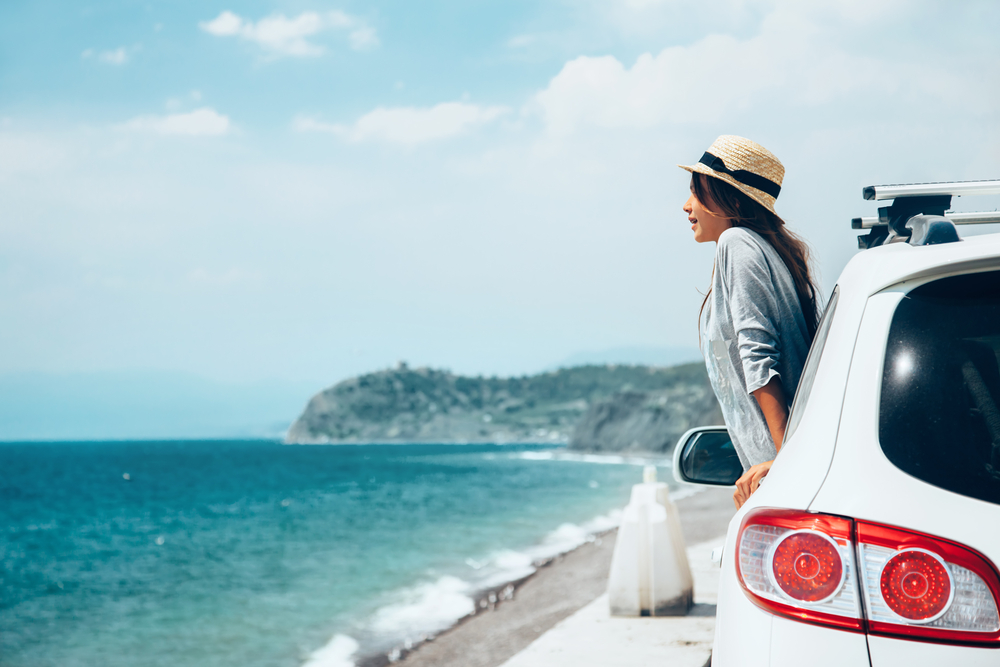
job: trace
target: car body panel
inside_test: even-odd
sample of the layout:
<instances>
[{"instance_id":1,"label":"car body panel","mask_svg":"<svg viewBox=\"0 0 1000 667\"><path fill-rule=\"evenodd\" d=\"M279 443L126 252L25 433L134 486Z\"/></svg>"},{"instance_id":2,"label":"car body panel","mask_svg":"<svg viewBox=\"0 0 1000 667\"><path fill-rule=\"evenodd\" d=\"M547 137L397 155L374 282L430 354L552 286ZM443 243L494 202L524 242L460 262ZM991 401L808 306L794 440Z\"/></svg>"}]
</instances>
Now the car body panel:
<instances>
[{"instance_id":1,"label":"car body panel","mask_svg":"<svg viewBox=\"0 0 1000 667\"><path fill-rule=\"evenodd\" d=\"M868 640L871 665L894 667L898 665L914 666L927 665L948 665L956 667L996 667L1000 662L1000 650L988 648L967 647L906 640L874 636L870 636Z\"/></svg>"},{"instance_id":2,"label":"car body panel","mask_svg":"<svg viewBox=\"0 0 1000 667\"><path fill-rule=\"evenodd\" d=\"M781 488L781 506L793 509L804 509L808 507L825 478L835 450L836 438L847 375L853 353L858 322L863 314L863 301L859 304L845 298L842 291L817 370L811 393L806 403L795 408L803 412L797 428L789 435L758 493L751 497L752 506L768 505L769 488Z\"/></svg>"},{"instance_id":3,"label":"car body panel","mask_svg":"<svg viewBox=\"0 0 1000 667\"><path fill-rule=\"evenodd\" d=\"M914 247L904 243L895 243L867 250L854 256L843 271L838 284L848 281L855 283L871 296L889 287L908 280L922 280L932 276L936 277L946 275L951 272L964 272L980 270L985 266L995 262L1000 253L1000 233L966 238L962 242L928 246Z\"/></svg>"},{"instance_id":4,"label":"car body panel","mask_svg":"<svg viewBox=\"0 0 1000 667\"><path fill-rule=\"evenodd\" d=\"M824 627L802 623L779 617L773 619L770 647L770 667L799 667L806 664L810 667L841 667L845 665L867 665L869 660L867 638L863 633L839 631Z\"/></svg>"},{"instance_id":5,"label":"car body panel","mask_svg":"<svg viewBox=\"0 0 1000 667\"><path fill-rule=\"evenodd\" d=\"M716 617L716 631L711 662L715 665L738 665L742 667L768 667L770 663L771 628L774 617L753 604L745 595L735 576L735 544L740 523L747 510L741 509L730 523L723 554Z\"/></svg>"}]
</instances>

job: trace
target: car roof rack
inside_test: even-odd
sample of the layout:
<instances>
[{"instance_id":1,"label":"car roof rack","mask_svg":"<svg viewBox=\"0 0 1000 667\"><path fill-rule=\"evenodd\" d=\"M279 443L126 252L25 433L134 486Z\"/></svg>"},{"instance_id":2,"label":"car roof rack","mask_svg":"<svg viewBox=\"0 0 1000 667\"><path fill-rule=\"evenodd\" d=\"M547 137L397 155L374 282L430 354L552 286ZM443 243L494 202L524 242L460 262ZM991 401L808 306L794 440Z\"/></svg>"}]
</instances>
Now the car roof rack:
<instances>
[{"instance_id":1,"label":"car roof rack","mask_svg":"<svg viewBox=\"0 0 1000 667\"><path fill-rule=\"evenodd\" d=\"M872 248L899 239L906 239L913 245L929 245L960 240L954 225L959 224L979 224L1000 223L1000 212L958 213L945 213L951 206L951 198L957 196L988 195L1000 194L1000 180L884 185L863 187L864 200L893 200L890 205L879 208L877 217L857 218L852 219L852 229L866 229L870 232L858 237L859 249Z\"/></svg>"}]
</instances>

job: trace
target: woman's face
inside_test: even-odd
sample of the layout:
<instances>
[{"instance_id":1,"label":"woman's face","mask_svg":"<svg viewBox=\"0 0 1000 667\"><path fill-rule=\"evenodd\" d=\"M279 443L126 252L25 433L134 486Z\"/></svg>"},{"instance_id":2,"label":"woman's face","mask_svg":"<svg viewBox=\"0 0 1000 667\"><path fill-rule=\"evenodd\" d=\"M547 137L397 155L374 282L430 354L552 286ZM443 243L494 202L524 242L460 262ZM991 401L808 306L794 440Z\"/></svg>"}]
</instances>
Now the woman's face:
<instances>
[{"instance_id":1,"label":"woman's face","mask_svg":"<svg viewBox=\"0 0 1000 667\"><path fill-rule=\"evenodd\" d=\"M692 226L695 241L699 243L712 242L717 242L723 231L732 227L732 220L712 213L695 195L692 188L691 195L682 208L688 215L688 219Z\"/></svg>"}]
</instances>

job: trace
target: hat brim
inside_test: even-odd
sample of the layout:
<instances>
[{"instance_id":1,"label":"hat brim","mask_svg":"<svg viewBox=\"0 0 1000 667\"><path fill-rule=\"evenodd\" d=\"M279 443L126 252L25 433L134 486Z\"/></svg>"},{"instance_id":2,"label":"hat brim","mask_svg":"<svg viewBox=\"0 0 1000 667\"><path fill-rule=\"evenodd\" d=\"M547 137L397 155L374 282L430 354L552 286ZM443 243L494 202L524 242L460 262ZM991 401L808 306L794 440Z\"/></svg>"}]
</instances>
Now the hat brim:
<instances>
[{"instance_id":1,"label":"hat brim","mask_svg":"<svg viewBox=\"0 0 1000 667\"><path fill-rule=\"evenodd\" d=\"M741 183L728 174L716 171L701 162L694 165L676 165L680 168L693 173L698 173L718 179L732 186L758 203L771 212L777 215L774 209L775 202L775 198L769 194Z\"/></svg>"}]
</instances>

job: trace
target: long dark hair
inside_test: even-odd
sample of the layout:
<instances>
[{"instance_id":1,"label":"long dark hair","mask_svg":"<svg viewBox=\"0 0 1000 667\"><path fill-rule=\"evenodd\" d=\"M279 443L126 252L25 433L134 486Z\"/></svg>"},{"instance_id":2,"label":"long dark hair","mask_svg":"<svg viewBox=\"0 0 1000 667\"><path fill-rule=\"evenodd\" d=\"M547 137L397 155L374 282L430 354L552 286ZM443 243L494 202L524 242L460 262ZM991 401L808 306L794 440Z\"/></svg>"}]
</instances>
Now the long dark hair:
<instances>
[{"instance_id":1,"label":"long dark hair","mask_svg":"<svg viewBox=\"0 0 1000 667\"><path fill-rule=\"evenodd\" d=\"M806 324L810 342L814 336L818 323L817 292L809 267L810 252L806 242L788 230L783 220L777 215L724 181L694 172L692 176L691 190L702 206L716 215L731 219L734 227L743 227L755 232L767 241L776 251L791 275ZM702 304L699 319L711 293L711 286Z\"/></svg>"}]
</instances>

